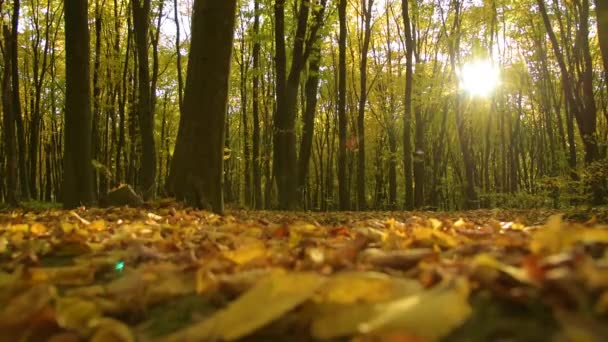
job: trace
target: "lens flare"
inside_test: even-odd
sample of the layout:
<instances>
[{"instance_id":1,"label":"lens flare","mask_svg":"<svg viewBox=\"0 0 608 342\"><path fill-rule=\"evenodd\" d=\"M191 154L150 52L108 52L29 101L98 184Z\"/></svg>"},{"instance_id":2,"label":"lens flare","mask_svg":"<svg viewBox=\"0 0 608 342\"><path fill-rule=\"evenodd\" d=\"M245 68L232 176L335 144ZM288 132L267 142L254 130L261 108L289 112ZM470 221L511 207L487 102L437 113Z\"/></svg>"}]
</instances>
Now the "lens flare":
<instances>
[{"instance_id":1,"label":"lens flare","mask_svg":"<svg viewBox=\"0 0 608 342\"><path fill-rule=\"evenodd\" d=\"M489 61L475 61L466 64L459 70L458 74L460 82L460 88L468 93L472 96L481 97L487 97L497 88L500 83L500 70Z\"/></svg>"}]
</instances>

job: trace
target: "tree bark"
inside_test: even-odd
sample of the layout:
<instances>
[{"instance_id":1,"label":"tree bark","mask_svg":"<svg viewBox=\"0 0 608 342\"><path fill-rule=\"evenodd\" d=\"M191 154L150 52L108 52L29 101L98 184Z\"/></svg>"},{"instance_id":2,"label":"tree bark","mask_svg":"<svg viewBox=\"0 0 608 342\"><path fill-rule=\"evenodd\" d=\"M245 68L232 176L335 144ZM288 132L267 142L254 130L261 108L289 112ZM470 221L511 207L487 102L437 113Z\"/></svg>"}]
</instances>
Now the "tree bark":
<instances>
[{"instance_id":1,"label":"tree bark","mask_svg":"<svg viewBox=\"0 0 608 342\"><path fill-rule=\"evenodd\" d=\"M3 54L4 65L2 83L2 96L3 126L4 150L6 154L6 171L5 169L7 190L6 193L6 199L9 204L13 206L19 205L18 170L16 135L15 129L16 127L12 103L11 62L11 56L13 48L10 29L4 24L3 30L4 41Z\"/></svg>"},{"instance_id":2,"label":"tree bark","mask_svg":"<svg viewBox=\"0 0 608 342\"><path fill-rule=\"evenodd\" d=\"M311 4L306 1L301 1L298 12L296 32L289 75L287 75L284 12L285 0L276 0L275 5L275 34L277 79L276 83L277 91L277 109L274 120L275 127L274 134L274 166L279 198L279 205L281 209L293 209L298 206L297 191L297 171L296 138L295 125L296 121L298 92L301 73L316 41L318 32L322 24L325 7L327 0L318 0L321 7L316 13L314 22L309 31L307 40L307 32L308 20Z\"/></svg>"},{"instance_id":3,"label":"tree bark","mask_svg":"<svg viewBox=\"0 0 608 342\"><path fill-rule=\"evenodd\" d=\"M260 7L259 0L254 0L254 18L253 37L254 41L253 50L253 64L252 97L252 114L253 118L252 146L253 190L253 205L255 209L263 209L261 178L260 151L260 111L259 95L260 89L259 85L261 72L260 67L260 60L261 46L259 34L260 32Z\"/></svg>"},{"instance_id":4,"label":"tree bark","mask_svg":"<svg viewBox=\"0 0 608 342\"><path fill-rule=\"evenodd\" d=\"M583 91L581 95L577 96L573 82L575 81L573 76L568 70L565 60L552 26L546 8L544 0L537 0L540 12L557 60L561 75L562 85L566 101L566 110L569 111L576 121L582 138L585 151L585 163L588 164L599 158L599 153L596 136L596 113L595 103L593 97L593 80L591 60L589 53L588 37L589 1L583 0L583 4L581 9L578 36L579 43L582 44L583 62L583 70L580 81L583 85Z\"/></svg>"},{"instance_id":5,"label":"tree bark","mask_svg":"<svg viewBox=\"0 0 608 342\"><path fill-rule=\"evenodd\" d=\"M360 92L357 121L358 139L358 152L357 175L357 202L358 210L367 210L365 164L366 160L365 153L365 107L367 103L367 58L371 36L371 23L373 0L363 0L362 3L363 10L362 17L364 24L364 32L363 45L361 51L360 76Z\"/></svg>"},{"instance_id":6,"label":"tree bark","mask_svg":"<svg viewBox=\"0 0 608 342\"><path fill-rule=\"evenodd\" d=\"M143 197L147 200L154 197L156 186L156 155L154 133L154 109L152 109L148 51L148 45L149 41L148 37L150 22L150 7L151 0L144 0L142 1L132 1L133 11L133 20L134 24L138 63L138 73L139 79L138 86L137 107L142 145L141 155L140 180L140 186Z\"/></svg>"},{"instance_id":7,"label":"tree bark","mask_svg":"<svg viewBox=\"0 0 608 342\"><path fill-rule=\"evenodd\" d=\"M174 18L176 26L176 65L177 69L178 91L178 97L180 113L182 113L183 109L183 86L182 63L182 59L181 50L180 43L181 45L180 38L180 32L179 11L178 0L174 0Z\"/></svg>"},{"instance_id":8,"label":"tree bark","mask_svg":"<svg viewBox=\"0 0 608 342\"><path fill-rule=\"evenodd\" d=\"M26 150L27 146L25 136L25 131L23 122L20 92L20 81L18 44L19 24L20 0L13 0L13 14L11 20L11 45L16 48L11 49L11 59L12 103L14 119L16 120L17 130L19 173L19 179L21 192L20 195L24 200L30 198L30 189L28 180Z\"/></svg>"},{"instance_id":9,"label":"tree bark","mask_svg":"<svg viewBox=\"0 0 608 342\"><path fill-rule=\"evenodd\" d=\"M95 0L95 42L94 55L93 78L93 112L91 136L92 136L92 159L99 161L100 153L101 149L99 127L99 123L101 119L101 87L100 80L101 58L101 37L103 21L102 13L101 11L105 4L100 5L99 0ZM98 197L99 193L98 185L100 181L100 174L98 169L94 169L93 189L95 195Z\"/></svg>"},{"instance_id":10,"label":"tree bark","mask_svg":"<svg viewBox=\"0 0 608 342\"><path fill-rule=\"evenodd\" d=\"M316 113L317 99L317 94L319 86L319 82L320 60L321 56L319 51L316 47L309 63L308 77L305 86L305 105L303 117L303 129L300 145L298 165L298 186L300 203L305 204L305 198L310 160L312 152L312 146L314 134L314 122Z\"/></svg>"},{"instance_id":11,"label":"tree bark","mask_svg":"<svg viewBox=\"0 0 608 342\"><path fill-rule=\"evenodd\" d=\"M348 193L348 180L346 176L347 165L346 164L346 143L347 129L346 106L346 39L347 35L346 12L347 0L339 0L338 6L339 18L339 56L338 107L339 141L338 172L339 194L339 206L340 210L350 210L350 201Z\"/></svg>"},{"instance_id":12,"label":"tree bark","mask_svg":"<svg viewBox=\"0 0 608 342\"><path fill-rule=\"evenodd\" d=\"M412 141L411 137L412 105L413 77L413 55L414 45L411 26L411 20L409 10L408 0L402 0L402 12L404 23L404 28L406 51L406 71L404 109L404 131L403 135L404 153L405 198L405 210L412 210L414 207L413 175L412 172Z\"/></svg>"},{"instance_id":13,"label":"tree bark","mask_svg":"<svg viewBox=\"0 0 608 342\"><path fill-rule=\"evenodd\" d=\"M212 210L219 213L224 211L223 192L224 134L228 95L232 46L236 12L236 0L195 0L192 27L192 35L184 101L184 116L179 128L170 177L172 191L178 200L184 200L188 205ZM200 143L201 136L206 138L206 143Z\"/></svg>"},{"instance_id":14,"label":"tree bark","mask_svg":"<svg viewBox=\"0 0 608 342\"><path fill-rule=\"evenodd\" d=\"M608 82L608 2L604 0L595 0L595 4L597 17L597 23L598 35L604 70L605 82Z\"/></svg>"},{"instance_id":15,"label":"tree bark","mask_svg":"<svg viewBox=\"0 0 608 342\"><path fill-rule=\"evenodd\" d=\"M63 205L65 209L74 208L83 205L89 205L94 202L92 161L91 150L91 103L89 45L90 41L88 23L88 0L65 0L64 4L65 16L66 82L66 93L64 161L63 198Z\"/></svg>"}]
</instances>

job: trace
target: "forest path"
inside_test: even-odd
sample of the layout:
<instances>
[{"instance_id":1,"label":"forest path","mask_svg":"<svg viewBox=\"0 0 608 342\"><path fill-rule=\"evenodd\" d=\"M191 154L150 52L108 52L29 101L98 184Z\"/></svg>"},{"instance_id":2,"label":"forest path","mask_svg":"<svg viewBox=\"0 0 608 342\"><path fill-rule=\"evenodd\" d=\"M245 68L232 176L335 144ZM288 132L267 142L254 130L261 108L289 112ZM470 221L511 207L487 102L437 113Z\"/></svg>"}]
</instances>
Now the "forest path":
<instances>
[{"instance_id":1,"label":"forest path","mask_svg":"<svg viewBox=\"0 0 608 342\"><path fill-rule=\"evenodd\" d=\"M558 210L484 210L450 213L428 212L372 212L354 213L262 212L229 210L225 216L185 209L168 202L142 208L81 209L69 212L55 209L0 211L0 336L2 340L51 341L211 341L215 340L288 341L483 341L505 339L517 341L570 340L608 341L608 209Z\"/></svg>"}]
</instances>

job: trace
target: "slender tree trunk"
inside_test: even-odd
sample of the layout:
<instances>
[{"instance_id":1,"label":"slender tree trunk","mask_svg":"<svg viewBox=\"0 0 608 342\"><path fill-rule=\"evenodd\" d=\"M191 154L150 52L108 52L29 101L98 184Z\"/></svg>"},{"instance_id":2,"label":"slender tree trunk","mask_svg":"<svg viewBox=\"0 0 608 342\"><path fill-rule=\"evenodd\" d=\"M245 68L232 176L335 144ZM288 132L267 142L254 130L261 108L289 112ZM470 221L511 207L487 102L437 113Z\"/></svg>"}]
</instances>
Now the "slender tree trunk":
<instances>
[{"instance_id":1,"label":"slender tree trunk","mask_svg":"<svg viewBox=\"0 0 608 342\"><path fill-rule=\"evenodd\" d=\"M153 112L155 110L157 101L157 94L156 96L160 65L159 58L159 52L160 34L162 22L164 3L165 2L161 1L158 6L158 13L156 25L154 29L154 36L151 41L152 45L153 66L152 71L152 75L150 88L151 107Z\"/></svg>"},{"instance_id":2,"label":"slender tree trunk","mask_svg":"<svg viewBox=\"0 0 608 342\"><path fill-rule=\"evenodd\" d=\"M411 135L413 79L413 65L414 43L412 33L412 27L409 9L408 0L402 0L402 14L404 22L404 28L406 51L406 63L404 113L404 131L403 135L404 153L405 196L405 206L406 210L412 210L414 207L414 196L412 166L412 142Z\"/></svg>"},{"instance_id":3,"label":"slender tree trunk","mask_svg":"<svg viewBox=\"0 0 608 342\"><path fill-rule=\"evenodd\" d=\"M602 0L595 0L595 4L597 17L597 25L600 48L602 55L602 59L604 68L604 72L605 82L608 82L608 1Z\"/></svg>"},{"instance_id":4,"label":"slender tree trunk","mask_svg":"<svg viewBox=\"0 0 608 342\"><path fill-rule=\"evenodd\" d=\"M458 138L464 166L465 177L463 182L464 204L465 209L475 209L478 205L477 193L475 187L475 168L473 154L471 149L469 133L467 128L467 124L461 104L461 96L457 94L455 100L456 121ZM450 33L450 40L449 51L452 74L456 75L458 52L460 49L460 25L462 4L459 0L455 0L455 13L453 21L452 29Z\"/></svg>"},{"instance_id":5,"label":"slender tree trunk","mask_svg":"<svg viewBox=\"0 0 608 342\"><path fill-rule=\"evenodd\" d=\"M591 60L589 55L588 34L588 22L589 0L583 0L578 36L577 38L582 46L584 56L582 80L580 80L583 84L583 90L582 101L576 94L573 83L575 81L567 68L563 53L560 47L547 12L545 4L545 0L537 0L537 2L547 33L552 44L555 56L556 56L561 75L563 89L566 102L566 109L576 121L582 138L585 151L585 163L590 163L599 157L596 135L596 118L595 103L593 97L592 72ZM573 158L571 144L571 159Z\"/></svg>"},{"instance_id":6,"label":"slender tree trunk","mask_svg":"<svg viewBox=\"0 0 608 342\"><path fill-rule=\"evenodd\" d=\"M582 111L577 118L577 121L585 149L585 162L587 165L599 159L600 158L596 132L597 126L597 109L594 97L593 70L593 65L589 42L589 15L590 5L589 0L582 0L580 13L579 38L583 67L581 78L582 78L583 98L582 97L583 107Z\"/></svg>"},{"instance_id":7,"label":"slender tree trunk","mask_svg":"<svg viewBox=\"0 0 608 342\"><path fill-rule=\"evenodd\" d=\"M88 0L64 0L65 16L66 83L65 138L64 161L63 196L63 207L68 208L74 208L83 205L89 205L94 202L92 161L91 150L91 124L92 118L90 102L91 101L89 55Z\"/></svg>"},{"instance_id":8,"label":"slender tree trunk","mask_svg":"<svg viewBox=\"0 0 608 342\"><path fill-rule=\"evenodd\" d=\"M361 51L360 76L360 94L357 120L358 140L357 188L357 198L358 210L367 210L365 164L366 160L365 153L365 115L367 100L367 69L368 53L371 37L371 24L373 0L362 0L364 29L363 45Z\"/></svg>"},{"instance_id":9,"label":"slender tree trunk","mask_svg":"<svg viewBox=\"0 0 608 342\"><path fill-rule=\"evenodd\" d=\"M263 207L261 178L260 153L260 120L259 87L261 71L260 66L260 56L261 46L259 34L260 34L260 7L259 0L254 0L254 20L253 37L254 41L253 50L253 64L252 99L253 133L252 153L253 183L253 205L255 209L260 209Z\"/></svg>"},{"instance_id":10,"label":"slender tree trunk","mask_svg":"<svg viewBox=\"0 0 608 342\"><path fill-rule=\"evenodd\" d=\"M156 190L156 155L154 135L154 109L152 108L151 95L150 78L148 56L148 45L149 41L148 37L150 22L150 7L151 0L145 0L141 1L132 1L133 11L133 19L134 23L138 62L138 73L139 79L138 86L137 109L142 143L140 177L140 186L144 199L148 199L153 198Z\"/></svg>"},{"instance_id":11,"label":"slender tree trunk","mask_svg":"<svg viewBox=\"0 0 608 342\"><path fill-rule=\"evenodd\" d=\"M387 82L389 89L389 97L388 112L385 116L386 120L387 133L389 145L389 168L388 175L389 185L388 208L391 210L397 210L397 133L394 127L394 123L396 119L396 104L395 100L394 87L391 86L394 81L393 76L393 53L391 45L392 41L390 17L392 12L390 0L386 0L386 30L387 40L386 44L387 52L387 57L388 75Z\"/></svg>"},{"instance_id":12,"label":"slender tree trunk","mask_svg":"<svg viewBox=\"0 0 608 342\"><path fill-rule=\"evenodd\" d=\"M195 0L193 17L191 45L184 101L184 118L179 128L170 178L172 191L178 200L184 200L187 204L201 208L206 208L221 213L224 209L223 193L224 133L230 75L231 54L236 12L236 0ZM200 136L206 137L206 144L200 144ZM199 111L203 107L206 111Z\"/></svg>"},{"instance_id":13,"label":"slender tree trunk","mask_svg":"<svg viewBox=\"0 0 608 342\"><path fill-rule=\"evenodd\" d=\"M180 43L180 34L181 34L180 30L179 11L178 0L174 0L174 17L176 28L176 62L177 70L178 92L178 97L180 113L184 112L183 111L183 86L182 63L182 59Z\"/></svg>"},{"instance_id":14,"label":"slender tree trunk","mask_svg":"<svg viewBox=\"0 0 608 342\"><path fill-rule=\"evenodd\" d=\"M340 210L350 210L350 201L348 193L348 180L346 174L347 169L346 160L346 147L347 129L346 106L346 40L347 36L346 13L347 0L339 0L338 8L339 16L339 60L338 103L339 145L338 168L339 198L339 206Z\"/></svg>"},{"instance_id":15,"label":"slender tree trunk","mask_svg":"<svg viewBox=\"0 0 608 342\"><path fill-rule=\"evenodd\" d=\"M95 0L95 46L94 55L93 78L93 107L92 130L92 159L99 161L100 153L100 145L99 123L101 119L101 87L100 80L101 58L101 40L102 26L103 24L102 9L106 3L100 5L99 0ZM99 196L98 186L100 174L98 169L94 169L93 189L95 195Z\"/></svg>"},{"instance_id":16,"label":"slender tree trunk","mask_svg":"<svg viewBox=\"0 0 608 342\"><path fill-rule=\"evenodd\" d=\"M128 96L128 82L127 84L129 69L129 60L131 49L131 30L130 25L127 25L126 49L121 79L120 90L118 114L119 116L118 142L116 148L115 163L116 183L121 183L125 178L125 173L123 169L126 165L126 160L125 155L126 151L126 107ZM114 49L118 50L118 44L117 42ZM125 162L125 166L123 166L123 159ZM128 24L130 21L128 18Z\"/></svg>"},{"instance_id":17,"label":"slender tree trunk","mask_svg":"<svg viewBox=\"0 0 608 342\"><path fill-rule=\"evenodd\" d=\"M242 138L243 146L244 181L243 194L244 204L249 207L252 205L252 190L251 159L249 137L248 105L247 78L249 71L249 59L246 53L245 35L244 20L241 20L241 28L242 36L240 39L240 89L241 111Z\"/></svg>"},{"instance_id":18,"label":"slender tree trunk","mask_svg":"<svg viewBox=\"0 0 608 342\"><path fill-rule=\"evenodd\" d=\"M20 0L13 0L13 14L11 20L11 44L14 48L11 51L11 58L12 104L14 117L17 127L18 156L19 168L20 196L24 199L30 198L30 192L27 169L28 170L27 164L25 131L23 122L20 92L20 78L18 52L19 17L20 9Z\"/></svg>"}]
</instances>

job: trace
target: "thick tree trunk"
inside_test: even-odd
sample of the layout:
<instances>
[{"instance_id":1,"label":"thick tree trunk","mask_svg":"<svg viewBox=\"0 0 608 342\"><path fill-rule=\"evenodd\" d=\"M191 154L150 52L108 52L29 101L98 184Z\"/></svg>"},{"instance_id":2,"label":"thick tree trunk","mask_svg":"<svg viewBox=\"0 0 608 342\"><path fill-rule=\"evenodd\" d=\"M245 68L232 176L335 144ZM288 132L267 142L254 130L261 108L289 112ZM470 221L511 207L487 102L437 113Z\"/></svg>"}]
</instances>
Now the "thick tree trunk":
<instances>
[{"instance_id":1,"label":"thick tree trunk","mask_svg":"<svg viewBox=\"0 0 608 342\"><path fill-rule=\"evenodd\" d=\"M90 85L88 9L88 0L65 0L64 4L65 16L66 83L66 93L64 163L63 196L63 208L73 208L83 205L89 205L94 202L93 185L93 176L91 152L91 92Z\"/></svg>"},{"instance_id":2,"label":"thick tree trunk","mask_svg":"<svg viewBox=\"0 0 608 342\"><path fill-rule=\"evenodd\" d=\"M316 11L315 20L312 26L307 31L309 13L312 6L306 1L301 1L298 12L296 32L292 54L292 60L288 77L287 72L285 37L284 8L285 0L276 0L275 5L275 31L277 80L276 84L277 92L277 110L275 114L274 147L274 167L279 199L279 205L281 209L293 209L298 206L297 189L297 178L296 132L295 127L297 111L297 100L301 73L316 41L319 28L322 24L325 7L327 0L319 0L320 9Z\"/></svg>"},{"instance_id":3,"label":"thick tree trunk","mask_svg":"<svg viewBox=\"0 0 608 342\"><path fill-rule=\"evenodd\" d=\"M195 0L193 16L191 45L184 100L184 117L179 128L170 177L172 191L178 200L184 200L188 205L209 209L221 213L224 209L223 195L224 131L227 106L232 46L236 9L236 0ZM200 137L205 137L206 143L200 143Z\"/></svg>"},{"instance_id":4,"label":"thick tree trunk","mask_svg":"<svg viewBox=\"0 0 608 342\"><path fill-rule=\"evenodd\" d=\"M347 129L346 106L346 39L347 35L346 12L347 0L339 0L338 8L339 16L339 54L338 109L339 138L338 167L339 201L339 210L350 210L350 201L348 193L348 181L346 175L347 166L346 163L346 145Z\"/></svg>"},{"instance_id":5,"label":"thick tree trunk","mask_svg":"<svg viewBox=\"0 0 608 342\"><path fill-rule=\"evenodd\" d=\"M6 192L6 199L9 204L15 206L19 205L18 186L18 164L17 153L16 134L15 129L16 127L12 103L11 61L11 56L13 47L10 30L7 25L3 26L4 46L4 66L2 82L2 100L3 122L4 153L6 154L6 171L5 169L7 191Z\"/></svg>"},{"instance_id":6,"label":"thick tree trunk","mask_svg":"<svg viewBox=\"0 0 608 342\"><path fill-rule=\"evenodd\" d=\"M156 155L154 133L154 109L152 108L148 52L148 45L149 41L148 37L150 22L150 7L151 0L145 0L141 1L132 1L133 11L133 18L138 61L138 74L139 78L138 87L137 106L142 146L141 156L140 181L140 186L144 199L149 199L154 197L156 186Z\"/></svg>"},{"instance_id":7,"label":"thick tree trunk","mask_svg":"<svg viewBox=\"0 0 608 342\"><path fill-rule=\"evenodd\" d=\"M312 152L312 148L314 133L314 122L316 113L317 99L317 94L319 86L320 52L316 48L314 54L311 58L309 65L308 78L305 85L305 99L306 103L303 116L303 130L300 145L298 165L298 186L300 203L305 204L305 198L310 160Z\"/></svg>"}]
</instances>

